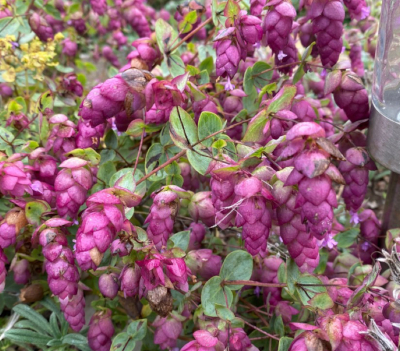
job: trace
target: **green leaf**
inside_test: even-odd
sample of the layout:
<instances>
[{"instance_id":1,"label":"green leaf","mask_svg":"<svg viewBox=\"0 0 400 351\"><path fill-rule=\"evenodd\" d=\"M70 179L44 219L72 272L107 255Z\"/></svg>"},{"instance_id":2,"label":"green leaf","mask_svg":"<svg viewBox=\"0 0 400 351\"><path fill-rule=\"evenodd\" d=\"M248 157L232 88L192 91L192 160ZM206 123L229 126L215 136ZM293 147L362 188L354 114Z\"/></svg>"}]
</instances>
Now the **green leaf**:
<instances>
[{"instance_id":1,"label":"green leaf","mask_svg":"<svg viewBox=\"0 0 400 351\"><path fill-rule=\"evenodd\" d=\"M293 296L296 290L296 283L300 275L300 272L297 266L293 260L294 259L289 258L287 261L287 284L289 292Z\"/></svg>"},{"instance_id":2,"label":"green leaf","mask_svg":"<svg viewBox=\"0 0 400 351\"><path fill-rule=\"evenodd\" d=\"M319 293L312 297L308 302L312 307L324 310L329 309L334 307L334 303L329 294L325 292L326 293Z\"/></svg>"},{"instance_id":3,"label":"green leaf","mask_svg":"<svg viewBox=\"0 0 400 351\"><path fill-rule=\"evenodd\" d=\"M37 201L28 202L25 207L25 216L29 223L35 226L39 226L42 222L42 214L46 212L49 212L51 209L48 203L44 201L40 200L35 200Z\"/></svg>"},{"instance_id":4,"label":"green leaf","mask_svg":"<svg viewBox=\"0 0 400 351\"><path fill-rule=\"evenodd\" d=\"M8 105L8 113L11 113L18 114L23 110L23 106L16 101L17 100L12 100ZM19 98L21 98L20 96Z\"/></svg>"},{"instance_id":5,"label":"green leaf","mask_svg":"<svg viewBox=\"0 0 400 351\"><path fill-rule=\"evenodd\" d=\"M180 175L181 173L180 167L176 161L173 162L165 167L165 170L168 175Z\"/></svg>"},{"instance_id":6,"label":"green leaf","mask_svg":"<svg viewBox=\"0 0 400 351\"><path fill-rule=\"evenodd\" d=\"M240 250L236 250L227 255L224 261L220 272L220 276L224 281L237 280L249 280L252 274L253 268L253 258L248 252ZM226 285L226 287L233 290L237 290L241 289L244 285Z\"/></svg>"},{"instance_id":7,"label":"green leaf","mask_svg":"<svg viewBox=\"0 0 400 351\"><path fill-rule=\"evenodd\" d=\"M187 251L189 243L190 237L190 231L181 231L171 236L168 240L167 245L168 249L172 249L173 247L177 247L183 250L183 251Z\"/></svg>"},{"instance_id":8,"label":"green leaf","mask_svg":"<svg viewBox=\"0 0 400 351\"><path fill-rule=\"evenodd\" d=\"M284 109L290 109L293 100L296 94L297 90L296 86L290 85L284 85L280 90L276 96L272 99L270 104L267 109L267 114L277 112Z\"/></svg>"},{"instance_id":9,"label":"green leaf","mask_svg":"<svg viewBox=\"0 0 400 351\"><path fill-rule=\"evenodd\" d=\"M130 323L127 329L127 332L133 340L137 341L142 340L145 336L147 332L147 319L139 319L141 320L136 320Z\"/></svg>"},{"instance_id":10,"label":"green leaf","mask_svg":"<svg viewBox=\"0 0 400 351\"><path fill-rule=\"evenodd\" d=\"M81 7L79 3L74 3L76 4L73 4L69 7L67 12L69 13L67 14L72 14L80 10Z\"/></svg>"},{"instance_id":11,"label":"green leaf","mask_svg":"<svg viewBox=\"0 0 400 351\"><path fill-rule=\"evenodd\" d=\"M116 172L116 168L113 161L108 161L103 163L99 166L97 177L103 181L105 182L105 187L107 187L111 178Z\"/></svg>"},{"instance_id":12,"label":"green leaf","mask_svg":"<svg viewBox=\"0 0 400 351\"><path fill-rule=\"evenodd\" d=\"M209 56L201 62L199 66L199 70L201 71L205 70L210 74L213 72L214 68L214 64L213 57Z\"/></svg>"},{"instance_id":13,"label":"green leaf","mask_svg":"<svg viewBox=\"0 0 400 351\"><path fill-rule=\"evenodd\" d=\"M183 61L179 55L177 54L173 54L169 56L167 60L167 64L171 73L172 77L174 77L174 78L185 73L185 65Z\"/></svg>"},{"instance_id":14,"label":"green leaf","mask_svg":"<svg viewBox=\"0 0 400 351\"><path fill-rule=\"evenodd\" d=\"M136 345L136 341L131 340L131 337L125 332L123 332L116 335L113 340L110 351L133 351Z\"/></svg>"},{"instance_id":15,"label":"green leaf","mask_svg":"<svg viewBox=\"0 0 400 351\"><path fill-rule=\"evenodd\" d=\"M209 167L209 165L212 159L211 158L208 153L208 149L202 150L200 145L194 146L194 150L188 150L186 155L187 155L188 160L194 169L199 173L203 175L205 175Z\"/></svg>"},{"instance_id":16,"label":"green leaf","mask_svg":"<svg viewBox=\"0 0 400 351\"><path fill-rule=\"evenodd\" d=\"M228 308L225 306L217 304L215 304L215 306L216 312L218 317L224 320L228 320L231 321L235 318L235 314Z\"/></svg>"},{"instance_id":17,"label":"green leaf","mask_svg":"<svg viewBox=\"0 0 400 351\"><path fill-rule=\"evenodd\" d=\"M358 236L360 231L359 228L352 228L348 230L337 234L338 235L335 235L334 239L338 244L336 245L340 248L347 248L351 246L356 240Z\"/></svg>"},{"instance_id":18,"label":"green leaf","mask_svg":"<svg viewBox=\"0 0 400 351\"><path fill-rule=\"evenodd\" d=\"M200 75L198 79L198 83L199 85L203 85L209 83L210 81L209 73L205 70L202 70L200 73Z\"/></svg>"},{"instance_id":19,"label":"green leaf","mask_svg":"<svg viewBox=\"0 0 400 351\"><path fill-rule=\"evenodd\" d=\"M129 179L132 179L129 177L121 180L120 179L127 175L128 174L133 174L133 168L124 168L113 174L109 182L110 187L114 187L116 185L122 187L126 186L130 188L127 190L133 189L132 184L129 184ZM143 182L137 186L134 191L134 193L139 195L142 196L145 194L146 190L146 182ZM136 168L136 172L133 176L134 181L131 181L135 183L144 176L142 171ZM118 180L120 180L121 181L117 184L116 184Z\"/></svg>"},{"instance_id":20,"label":"green leaf","mask_svg":"<svg viewBox=\"0 0 400 351\"><path fill-rule=\"evenodd\" d=\"M54 98L51 93L50 91L43 93L40 97L40 103L39 107L41 111L45 111L48 107L48 109L53 109L54 102Z\"/></svg>"},{"instance_id":21,"label":"green leaf","mask_svg":"<svg viewBox=\"0 0 400 351\"><path fill-rule=\"evenodd\" d=\"M222 121L220 117L213 113L205 111L201 113L198 124L198 134L199 140L203 139L210 136L210 135L223 129ZM201 143L209 148L212 144L213 140L218 136L216 135L215 137L206 139Z\"/></svg>"},{"instance_id":22,"label":"green leaf","mask_svg":"<svg viewBox=\"0 0 400 351\"><path fill-rule=\"evenodd\" d=\"M78 347L81 345L87 345L87 337L77 333L72 333L63 337L62 340L63 343Z\"/></svg>"},{"instance_id":23,"label":"green leaf","mask_svg":"<svg viewBox=\"0 0 400 351\"><path fill-rule=\"evenodd\" d=\"M51 327L49 323L41 314L37 312L27 305L21 304L19 304L13 307L13 311L18 314L32 322L36 325L38 329L42 330L42 332L51 335L52 331Z\"/></svg>"},{"instance_id":24,"label":"green leaf","mask_svg":"<svg viewBox=\"0 0 400 351\"><path fill-rule=\"evenodd\" d=\"M212 14L213 22L215 26L218 26L219 22L218 16L219 18L219 16L217 12L218 10L218 0L212 0Z\"/></svg>"},{"instance_id":25,"label":"green leaf","mask_svg":"<svg viewBox=\"0 0 400 351\"><path fill-rule=\"evenodd\" d=\"M31 321L24 319L23 319L14 324L13 328L22 329L30 329L34 331L40 333L38 334L43 334L42 330L39 328L38 328L36 324Z\"/></svg>"},{"instance_id":26,"label":"green leaf","mask_svg":"<svg viewBox=\"0 0 400 351\"><path fill-rule=\"evenodd\" d=\"M117 149L118 147L118 141L117 136L113 129L110 129L107 133L104 140L107 147L107 148L112 149Z\"/></svg>"},{"instance_id":27,"label":"green leaf","mask_svg":"<svg viewBox=\"0 0 400 351\"><path fill-rule=\"evenodd\" d=\"M87 80L86 76L82 73L78 73L77 76L78 81L84 86L86 85Z\"/></svg>"},{"instance_id":28,"label":"green leaf","mask_svg":"<svg viewBox=\"0 0 400 351\"><path fill-rule=\"evenodd\" d=\"M17 32L20 26L20 23L17 18L7 17L5 17L0 19L0 31L1 35L3 38L8 35L14 35L18 34Z\"/></svg>"},{"instance_id":29,"label":"green leaf","mask_svg":"<svg viewBox=\"0 0 400 351\"><path fill-rule=\"evenodd\" d=\"M315 274L321 275L325 272L329 256L329 252L325 250L320 250L320 258L318 266L315 268L314 273Z\"/></svg>"},{"instance_id":30,"label":"green leaf","mask_svg":"<svg viewBox=\"0 0 400 351\"><path fill-rule=\"evenodd\" d=\"M117 68L113 66L110 66L108 69L108 76L111 78L118 74L119 72Z\"/></svg>"},{"instance_id":31,"label":"green leaf","mask_svg":"<svg viewBox=\"0 0 400 351\"><path fill-rule=\"evenodd\" d=\"M0 127L0 150L4 150L7 146L8 147L10 142L14 139L14 135L8 130L6 128Z\"/></svg>"},{"instance_id":32,"label":"green leaf","mask_svg":"<svg viewBox=\"0 0 400 351\"><path fill-rule=\"evenodd\" d=\"M193 76L197 76L195 75L200 74L200 70L196 67L189 65L187 65L186 68L190 75Z\"/></svg>"},{"instance_id":33,"label":"green leaf","mask_svg":"<svg viewBox=\"0 0 400 351\"><path fill-rule=\"evenodd\" d=\"M145 170L146 174L151 172L163 163L167 161L166 153L164 147L158 143L153 143L146 154L145 163ZM166 170L162 169L148 179L151 181L155 181L163 179L167 176Z\"/></svg>"},{"instance_id":34,"label":"green leaf","mask_svg":"<svg viewBox=\"0 0 400 351\"><path fill-rule=\"evenodd\" d=\"M294 339L289 337L283 336L285 337L281 337L279 341L278 351L288 351L290 346Z\"/></svg>"},{"instance_id":35,"label":"green leaf","mask_svg":"<svg viewBox=\"0 0 400 351\"><path fill-rule=\"evenodd\" d=\"M204 312L207 316L217 317L216 308L216 304L229 307L231 306L233 299L233 295L230 289L221 286L223 280L220 276L215 276L210 279L207 282L204 286L201 295L201 299L202 305Z\"/></svg>"},{"instance_id":36,"label":"green leaf","mask_svg":"<svg viewBox=\"0 0 400 351\"><path fill-rule=\"evenodd\" d=\"M192 117L184 110L180 107L174 107L171 112L170 117L170 135L175 145L182 149L189 149L191 145L195 144L198 140L197 127Z\"/></svg>"},{"instance_id":37,"label":"green leaf","mask_svg":"<svg viewBox=\"0 0 400 351\"><path fill-rule=\"evenodd\" d=\"M228 0L225 7L224 11L224 15L227 17L233 18L239 14L240 8L238 4L233 0Z\"/></svg>"},{"instance_id":38,"label":"green leaf","mask_svg":"<svg viewBox=\"0 0 400 351\"><path fill-rule=\"evenodd\" d=\"M28 9L31 2L32 1L24 0L17 0L15 3L16 10L15 13L17 15L21 15L25 14Z\"/></svg>"},{"instance_id":39,"label":"green leaf","mask_svg":"<svg viewBox=\"0 0 400 351\"><path fill-rule=\"evenodd\" d=\"M172 42L174 42L178 35L178 34L171 25L167 23L167 22L160 18L156 21L155 26L156 37L157 43L161 52L162 53L168 52L167 51L168 45Z\"/></svg>"},{"instance_id":40,"label":"green leaf","mask_svg":"<svg viewBox=\"0 0 400 351\"><path fill-rule=\"evenodd\" d=\"M273 94L271 93L277 90L277 86L276 82L274 82L269 84L268 84L264 86L261 90L258 95L258 103L261 103L262 99L262 97L266 94Z\"/></svg>"},{"instance_id":41,"label":"green leaf","mask_svg":"<svg viewBox=\"0 0 400 351\"><path fill-rule=\"evenodd\" d=\"M46 346L52 339L52 337L40 334L36 332L25 329L11 329L5 332L5 338L6 338L19 343L23 343L32 344L38 346Z\"/></svg>"},{"instance_id":42,"label":"green leaf","mask_svg":"<svg viewBox=\"0 0 400 351\"><path fill-rule=\"evenodd\" d=\"M242 141L245 142L258 142L264 139L264 137L263 130L266 124L267 120L267 114L265 110L262 110L262 111L252 118L252 119L249 124L245 134Z\"/></svg>"},{"instance_id":43,"label":"green leaf","mask_svg":"<svg viewBox=\"0 0 400 351\"><path fill-rule=\"evenodd\" d=\"M76 149L69 152L66 155L70 157L71 156L80 158L84 160L88 161L94 166L98 165L100 163L101 157L94 149L90 148L85 148L87 149Z\"/></svg>"},{"instance_id":44,"label":"green leaf","mask_svg":"<svg viewBox=\"0 0 400 351\"><path fill-rule=\"evenodd\" d=\"M244 78L243 81L243 88L246 94L248 95L252 93L255 90L253 78L252 77L253 73L253 69L252 67L248 67L245 72Z\"/></svg>"},{"instance_id":45,"label":"green leaf","mask_svg":"<svg viewBox=\"0 0 400 351\"><path fill-rule=\"evenodd\" d=\"M60 65L57 65L55 68L60 72L65 74L73 72L75 70L71 67L68 67Z\"/></svg>"},{"instance_id":46,"label":"green leaf","mask_svg":"<svg viewBox=\"0 0 400 351\"><path fill-rule=\"evenodd\" d=\"M364 295L367 291L375 282L380 272L381 268L380 263L376 262L372 269L371 273L367 275L364 279L362 284L355 290L349 299L347 303L347 308L350 309L358 305L362 300L364 296Z\"/></svg>"},{"instance_id":47,"label":"green leaf","mask_svg":"<svg viewBox=\"0 0 400 351\"><path fill-rule=\"evenodd\" d=\"M253 83L256 87L260 89L267 85L270 81L272 77L273 71L272 69L271 71L271 66L265 62L261 61L257 61L252 68L252 77ZM263 72L267 70L269 70L268 72L262 73Z\"/></svg>"},{"instance_id":48,"label":"green leaf","mask_svg":"<svg viewBox=\"0 0 400 351\"><path fill-rule=\"evenodd\" d=\"M57 314L54 312L53 312L50 317L50 325L53 332L52 335L58 338L59 338L62 336L61 333L58 323L57 318Z\"/></svg>"},{"instance_id":49,"label":"green leaf","mask_svg":"<svg viewBox=\"0 0 400 351\"><path fill-rule=\"evenodd\" d=\"M309 274L303 274L298 278L297 283L297 292L299 296L301 301L305 305L309 305L308 301L313 298L315 294L322 293L326 293L326 288L323 284L321 280L316 277Z\"/></svg>"}]
</instances>

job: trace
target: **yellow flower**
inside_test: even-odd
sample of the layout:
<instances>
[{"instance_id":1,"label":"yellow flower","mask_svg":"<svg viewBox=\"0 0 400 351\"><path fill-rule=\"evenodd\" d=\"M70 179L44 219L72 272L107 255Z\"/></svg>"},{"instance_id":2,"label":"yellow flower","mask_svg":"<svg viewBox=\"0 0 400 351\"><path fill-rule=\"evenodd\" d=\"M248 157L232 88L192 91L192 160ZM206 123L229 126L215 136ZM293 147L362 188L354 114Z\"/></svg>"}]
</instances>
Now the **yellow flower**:
<instances>
[{"instance_id":1,"label":"yellow flower","mask_svg":"<svg viewBox=\"0 0 400 351\"><path fill-rule=\"evenodd\" d=\"M7 82L11 82L10 83L15 81L16 75L15 69L12 67L8 67L8 69L2 74L2 78Z\"/></svg>"},{"instance_id":2,"label":"yellow flower","mask_svg":"<svg viewBox=\"0 0 400 351\"><path fill-rule=\"evenodd\" d=\"M55 41L58 42L62 40L63 38L64 40L64 38L63 34L59 32L59 33L56 34L54 38Z\"/></svg>"}]
</instances>

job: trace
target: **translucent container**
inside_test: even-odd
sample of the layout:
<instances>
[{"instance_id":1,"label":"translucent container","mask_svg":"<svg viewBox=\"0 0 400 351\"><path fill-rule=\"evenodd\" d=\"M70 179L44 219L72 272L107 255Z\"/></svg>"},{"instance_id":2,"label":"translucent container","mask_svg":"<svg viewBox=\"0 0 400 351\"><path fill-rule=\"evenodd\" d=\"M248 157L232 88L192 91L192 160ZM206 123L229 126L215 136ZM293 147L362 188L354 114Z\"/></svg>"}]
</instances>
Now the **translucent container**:
<instances>
[{"instance_id":1,"label":"translucent container","mask_svg":"<svg viewBox=\"0 0 400 351\"><path fill-rule=\"evenodd\" d=\"M400 0L382 0L382 7L379 30L379 34L376 52L374 72L374 80L372 90L372 100L377 111L386 117L396 122L400 122Z\"/></svg>"}]
</instances>

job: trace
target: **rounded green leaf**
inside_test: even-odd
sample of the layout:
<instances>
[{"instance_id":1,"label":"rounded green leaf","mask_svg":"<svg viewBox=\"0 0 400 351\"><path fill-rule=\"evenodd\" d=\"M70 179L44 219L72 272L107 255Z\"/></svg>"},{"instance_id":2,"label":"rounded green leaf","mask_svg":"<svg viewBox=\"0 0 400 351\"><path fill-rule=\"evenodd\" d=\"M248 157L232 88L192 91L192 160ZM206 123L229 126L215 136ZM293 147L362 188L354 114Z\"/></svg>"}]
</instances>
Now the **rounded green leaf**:
<instances>
[{"instance_id":1,"label":"rounded green leaf","mask_svg":"<svg viewBox=\"0 0 400 351\"><path fill-rule=\"evenodd\" d=\"M205 284L201 294L201 298L202 306L206 315L214 317L218 317L217 312L216 305L226 306L228 301L228 307L230 307L233 299L233 295L230 289L222 286L223 279L218 276L214 276Z\"/></svg>"},{"instance_id":2,"label":"rounded green leaf","mask_svg":"<svg viewBox=\"0 0 400 351\"><path fill-rule=\"evenodd\" d=\"M251 255L247 252L241 250L237 250L229 254L225 259L221 268L220 275L221 278L226 281L235 280L249 280L252 274L253 268L253 259ZM237 290L243 287L243 285L226 285L226 287L233 290Z\"/></svg>"}]
</instances>

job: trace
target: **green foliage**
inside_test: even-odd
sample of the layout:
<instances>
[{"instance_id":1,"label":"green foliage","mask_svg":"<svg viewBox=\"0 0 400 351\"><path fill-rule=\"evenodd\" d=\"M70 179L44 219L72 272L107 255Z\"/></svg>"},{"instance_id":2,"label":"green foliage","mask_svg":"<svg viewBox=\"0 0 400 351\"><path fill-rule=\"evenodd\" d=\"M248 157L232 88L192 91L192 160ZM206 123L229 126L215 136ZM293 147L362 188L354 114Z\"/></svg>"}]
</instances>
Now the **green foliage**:
<instances>
[{"instance_id":1,"label":"green foliage","mask_svg":"<svg viewBox=\"0 0 400 351\"><path fill-rule=\"evenodd\" d=\"M20 316L18 321L14 324L13 328L6 331L5 336L7 339L26 346L33 345L37 346L44 350L49 349L59 349L67 347L68 345L73 346L82 351L91 351L87 343L87 339L84 335L76 333L68 334L68 325L61 313L59 309L50 298L45 299L40 303L52 312L49 320L45 319L41 314L28 305L20 304L13 307L13 311Z\"/></svg>"},{"instance_id":2,"label":"green foliage","mask_svg":"<svg viewBox=\"0 0 400 351\"><path fill-rule=\"evenodd\" d=\"M135 349L136 343L142 340L146 336L147 330L147 319L141 319L131 322L129 325L126 332L119 333L114 337L113 342L111 348L112 351L132 351Z\"/></svg>"}]
</instances>

